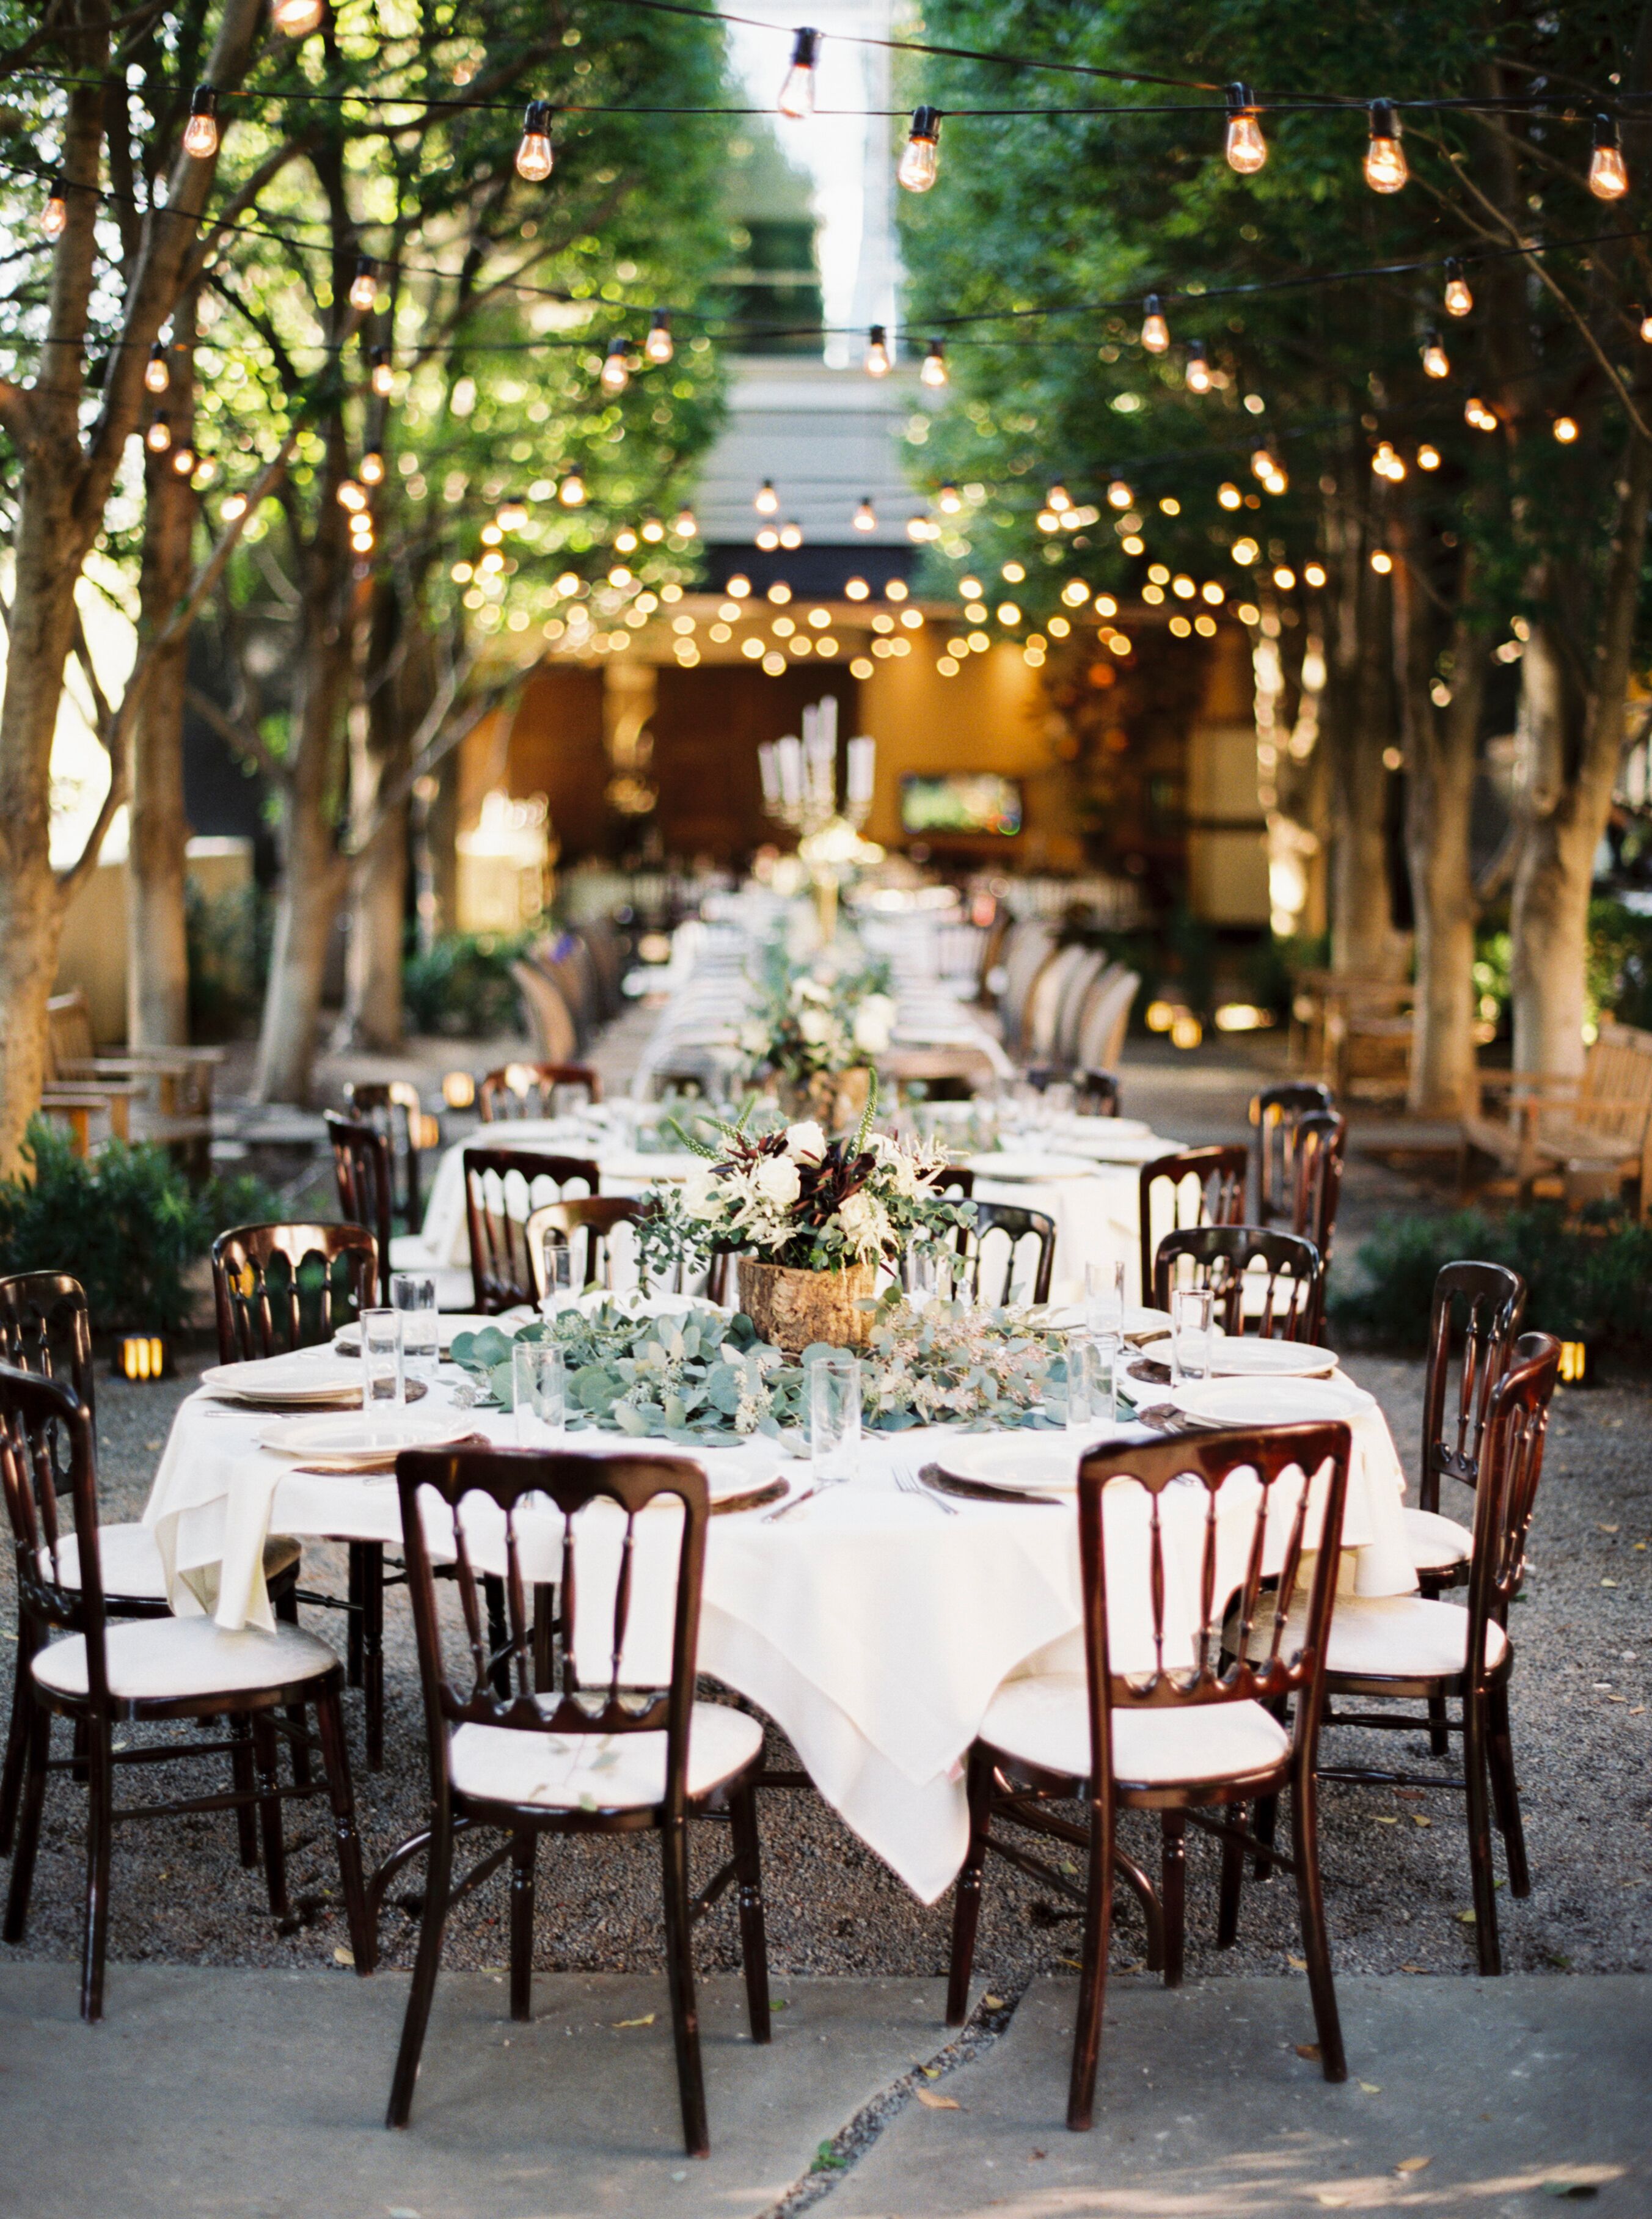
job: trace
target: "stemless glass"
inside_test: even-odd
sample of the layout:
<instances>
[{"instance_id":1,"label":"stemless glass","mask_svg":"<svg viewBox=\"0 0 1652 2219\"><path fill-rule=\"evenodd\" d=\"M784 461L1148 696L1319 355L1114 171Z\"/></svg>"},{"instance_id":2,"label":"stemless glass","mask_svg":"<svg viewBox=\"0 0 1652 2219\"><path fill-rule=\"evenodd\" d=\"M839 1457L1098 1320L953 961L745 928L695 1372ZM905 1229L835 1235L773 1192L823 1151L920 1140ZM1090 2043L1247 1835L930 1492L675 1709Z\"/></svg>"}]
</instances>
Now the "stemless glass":
<instances>
[{"instance_id":1,"label":"stemless glass","mask_svg":"<svg viewBox=\"0 0 1652 2219\"><path fill-rule=\"evenodd\" d=\"M1212 1355L1213 1292L1208 1288L1182 1287L1172 1290L1171 1296L1172 1378L1177 1385L1204 1381L1209 1376Z\"/></svg>"},{"instance_id":2,"label":"stemless glass","mask_svg":"<svg viewBox=\"0 0 1652 2219\"><path fill-rule=\"evenodd\" d=\"M405 1401L401 1314L395 1308L372 1308L361 1310L359 1320L363 1366L363 1412L370 1416L376 1411L400 1408Z\"/></svg>"},{"instance_id":3,"label":"stemless glass","mask_svg":"<svg viewBox=\"0 0 1652 2219\"><path fill-rule=\"evenodd\" d=\"M570 1242L552 1243L547 1240L542 1250L545 1291L538 1304L542 1316L550 1319L577 1300L574 1280L574 1254Z\"/></svg>"},{"instance_id":4,"label":"stemless glass","mask_svg":"<svg viewBox=\"0 0 1652 2219\"><path fill-rule=\"evenodd\" d=\"M916 1314L922 1315L937 1297L940 1291L939 1263L935 1253L910 1246L901 1259L901 1279L906 1303Z\"/></svg>"},{"instance_id":5,"label":"stemless glass","mask_svg":"<svg viewBox=\"0 0 1652 2219\"><path fill-rule=\"evenodd\" d=\"M1119 1338L1122 1335L1125 1303L1126 1265L1121 1260L1086 1263L1084 1313L1087 1330L1093 1334Z\"/></svg>"},{"instance_id":6,"label":"stemless glass","mask_svg":"<svg viewBox=\"0 0 1652 2219\"><path fill-rule=\"evenodd\" d=\"M857 1474L861 1430L861 1397L859 1364L852 1351L835 1350L815 1356L810 1365L810 1440L813 1483L820 1488L853 1480Z\"/></svg>"},{"instance_id":7,"label":"stemless glass","mask_svg":"<svg viewBox=\"0 0 1652 2219\"><path fill-rule=\"evenodd\" d=\"M557 1344L517 1339L512 1352L512 1378L517 1442L521 1446L548 1446L559 1443L566 1429L566 1372L563 1352Z\"/></svg>"},{"instance_id":8,"label":"stemless glass","mask_svg":"<svg viewBox=\"0 0 1652 2219\"><path fill-rule=\"evenodd\" d=\"M394 1272L390 1280L391 1305L401 1316L404 1377L407 1382L421 1381L428 1389L436 1380L439 1358L439 1333L435 1279L431 1276Z\"/></svg>"}]
</instances>

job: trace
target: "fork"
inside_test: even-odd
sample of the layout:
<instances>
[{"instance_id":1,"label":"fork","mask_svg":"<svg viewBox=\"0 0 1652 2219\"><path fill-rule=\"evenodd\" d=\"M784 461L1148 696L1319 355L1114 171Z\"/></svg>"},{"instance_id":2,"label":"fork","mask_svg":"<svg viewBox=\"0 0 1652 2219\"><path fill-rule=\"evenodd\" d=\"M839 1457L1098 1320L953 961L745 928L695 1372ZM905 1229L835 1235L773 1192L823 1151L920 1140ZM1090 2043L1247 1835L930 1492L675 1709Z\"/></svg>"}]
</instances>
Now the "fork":
<instances>
[{"instance_id":1,"label":"fork","mask_svg":"<svg viewBox=\"0 0 1652 2219\"><path fill-rule=\"evenodd\" d=\"M912 1467L896 1461L891 1466L897 1491L917 1497L946 1515L954 1517L959 1514L956 1506L946 1501L921 1482Z\"/></svg>"}]
</instances>

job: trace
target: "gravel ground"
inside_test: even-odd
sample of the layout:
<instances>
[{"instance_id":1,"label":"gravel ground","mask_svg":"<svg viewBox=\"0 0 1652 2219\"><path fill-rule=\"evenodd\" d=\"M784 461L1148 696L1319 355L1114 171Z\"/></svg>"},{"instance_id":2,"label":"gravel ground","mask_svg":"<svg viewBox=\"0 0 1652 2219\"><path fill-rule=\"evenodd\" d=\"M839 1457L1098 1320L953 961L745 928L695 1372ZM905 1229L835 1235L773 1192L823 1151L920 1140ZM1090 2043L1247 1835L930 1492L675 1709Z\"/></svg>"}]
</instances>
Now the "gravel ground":
<instances>
[{"instance_id":1,"label":"gravel ground","mask_svg":"<svg viewBox=\"0 0 1652 2219\"><path fill-rule=\"evenodd\" d=\"M1527 1594L1517 1611L1513 1716L1535 1893L1524 1905L1502 1898L1505 1962L1513 1970L1620 1971L1652 1969L1652 1843L1646 1753L1651 1723L1646 1603L1652 1545L1652 1392L1642 1383L1562 1392L1537 1514ZM236 1862L232 1822L220 1813L121 1828L115 1849L111 1958L265 1966L330 1965L344 1934L320 1805L290 1812L295 1929L276 1932L258 1876ZM1442 1791L1415 1797L1332 1785L1323 1794L1322 1849L1335 1960L1348 1973L1472 1971L1472 1932L1459 1921L1469 1899L1459 1796ZM951 1898L924 1910L812 1793L767 1795L762 1814L770 1953L777 1980L805 1973L933 1976L946 1968ZM610 1971L661 1965L656 1866L642 1841L550 1842L541 1858L537 1960L546 1969ZM377 1776L359 1767L358 1699L347 1697L366 1855L374 1862L423 1824L427 1787L410 1622L404 1597L393 1594L388 1613L388 1762ZM1299 1948L1289 1882L1248 1886L1237 1949L1214 1949L1214 1856L1196 1834L1189 1846L1190 1973L1283 1973ZM993 1987L1011 1990L1074 1955L1075 1934L1030 1882L996 1864L989 1885L977 1969ZM99 1383L105 1515L137 1516L184 1379L152 1387ZM78 1949L83 1834L80 1792L59 1775L49 1789L29 1937L18 1954L68 1961ZM1383 1404L1407 1469L1415 1467L1421 1365L1356 1357L1348 1368ZM506 1958L503 1880L461 1909L450 1930L449 1962L487 1968ZM699 1929L701 1964L730 1968L738 1962L734 1910L726 1898ZM412 1961L418 1868L386 1914L387 1961ZM309 1550L306 1581L343 1590L343 1551ZM1140 1924L1126 1907L1115 1950L1121 1970L1141 1959ZM1151 1866L1154 1842L1142 1818L1127 1815L1126 1839ZM707 1871L724 1836L716 1827L698 1850L697 1870ZM343 1622L308 1613L316 1629L341 1646ZM15 1626L8 1561L0 1624ZM1374 1736L1338 1738L1369 1759ZM774 1735L773 1761L796 1762Z\"/></svg>"}]
</instances>

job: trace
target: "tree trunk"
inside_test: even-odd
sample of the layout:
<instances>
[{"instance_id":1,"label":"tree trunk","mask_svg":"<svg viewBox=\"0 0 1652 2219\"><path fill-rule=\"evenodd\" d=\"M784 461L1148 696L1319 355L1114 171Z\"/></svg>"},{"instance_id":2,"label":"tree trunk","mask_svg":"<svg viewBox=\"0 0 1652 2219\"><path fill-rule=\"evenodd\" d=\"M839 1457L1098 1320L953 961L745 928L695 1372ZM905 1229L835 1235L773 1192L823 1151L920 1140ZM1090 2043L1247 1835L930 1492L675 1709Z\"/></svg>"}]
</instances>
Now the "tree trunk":
<instances>
[{"instance_id":1,"label":"tree trunk","mask_svg":"<svg viewBox=\"0 0 1652 2219\"><path fill-rule=\"evenodd\" d=\"M336 1045L391 1053L403 1044L402 969L407 873L407 810L405 803L390 811L378 836L356 861L352 873L345 1008L335 1038Z\"/></svg>"},{"instance_id":2,"label":"tree trunk","mask_svg":"<svg viewBox=\"0 0 1652 2219\"><path fill-rule=\"evenodd\" d=\"M406 799L389 809L376 826L382 797L406 777L413 738L435 694L429 641L421 631L405 638L404 626L417 626L417 614L387 579L376 590L369 652L369 700L357 713L352 732L351 823L358 847L351 873L345 1002L334 1045L394 1052L403 1044L402 972L408 867L409 810Z\"/></svg>"}]
</instances>

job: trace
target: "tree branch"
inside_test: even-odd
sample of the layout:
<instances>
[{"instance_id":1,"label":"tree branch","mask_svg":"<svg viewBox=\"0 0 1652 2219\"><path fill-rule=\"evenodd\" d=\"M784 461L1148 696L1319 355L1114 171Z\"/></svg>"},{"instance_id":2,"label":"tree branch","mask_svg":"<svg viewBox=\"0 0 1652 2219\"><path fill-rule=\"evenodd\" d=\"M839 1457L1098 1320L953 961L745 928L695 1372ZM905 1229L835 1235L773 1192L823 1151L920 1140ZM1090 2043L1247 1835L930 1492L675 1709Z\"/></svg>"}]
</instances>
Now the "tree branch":
<instances>
[{"instance_id":1,"label":"tree branch","mask_svg":"<svg viewBox=\"0 0 1652 2219\"><path fill-rule=\"evenodd\" d=\"M186 702L242 759L253 761L277 786L287 782L286 767L275 756L252 725L227 712L199 689L192 687L186 688Z\"/></svg>"}]
</instances>

